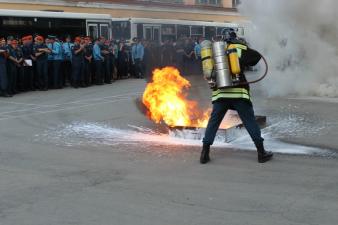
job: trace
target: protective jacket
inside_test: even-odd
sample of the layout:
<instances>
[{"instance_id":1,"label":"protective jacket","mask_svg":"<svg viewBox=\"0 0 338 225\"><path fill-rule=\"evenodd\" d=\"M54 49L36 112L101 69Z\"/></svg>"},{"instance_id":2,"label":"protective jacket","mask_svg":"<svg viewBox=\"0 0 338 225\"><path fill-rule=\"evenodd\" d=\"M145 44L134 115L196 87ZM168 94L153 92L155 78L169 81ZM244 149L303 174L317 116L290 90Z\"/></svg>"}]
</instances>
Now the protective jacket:
<instances>
[{"instance_id":1,"label":"protective jacket","mask_svg":"<svg viewBox=\"0 0 338 225\"><path fill-rule=\"evenodd\" d=\"M240 66L242 71L239 78L240 78L240 83L246 83L247 81L244 72L247 67L256 65L260 60L261 59L261 55L256 51L250 48L245 44L240 42L236 42L236 40L232 40L231 42L228 42L228 44L232 44L236 46L237 53L239 57ZM251 101L250 92L250 88L248 84L239 84L239 85L232 87L225 88L213 90L212 95L212 102L214 102L223 99L243 99L249 101Z\"/></svg>"}]
</instances>

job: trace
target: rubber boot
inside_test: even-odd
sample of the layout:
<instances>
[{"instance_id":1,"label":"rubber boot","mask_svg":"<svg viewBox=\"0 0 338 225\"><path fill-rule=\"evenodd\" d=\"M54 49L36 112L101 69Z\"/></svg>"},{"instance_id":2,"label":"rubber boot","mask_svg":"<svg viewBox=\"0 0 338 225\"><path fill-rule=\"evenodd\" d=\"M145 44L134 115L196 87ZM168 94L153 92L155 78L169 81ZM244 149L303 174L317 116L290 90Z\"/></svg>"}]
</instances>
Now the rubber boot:
<instances>
[{"instance_id":1,"label":"rubber boot","mask_svg":"<svg viewBox=\"0 0 338 225\"><path fill-rule=\"evenodd\" d=\"M257 144L255 144L257 149L258 157L258 162L260 163L264 163L272 159L273 155L273 153L269 151L265 151L263 143L264 142Z\"/></svg>"},{"instance_id":2,"label":"rubber boot","mask_svg":"<svg viewBox=\"0 0 338 225\"><path fill-rule=\"evenodd\" d=\"M201 164L205 164L209 162L210 160L209 154L210 152L210 145L204 144L203 143L203 148L201 153L200 162Z\"/></svg>"}]
</instances>

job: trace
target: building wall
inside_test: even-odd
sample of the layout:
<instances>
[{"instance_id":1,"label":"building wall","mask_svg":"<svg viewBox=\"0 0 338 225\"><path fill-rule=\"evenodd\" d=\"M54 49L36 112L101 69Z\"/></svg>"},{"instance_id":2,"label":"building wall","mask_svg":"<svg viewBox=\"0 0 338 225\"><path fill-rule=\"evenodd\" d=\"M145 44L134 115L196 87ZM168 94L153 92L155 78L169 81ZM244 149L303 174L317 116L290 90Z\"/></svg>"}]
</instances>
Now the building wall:
<instances>
[{"instance_id":1,"label":"building wall","mask_svg":"<svg viewBox=\"0 0 338 225\"><path fill-rule=\"evenodd\" d=\"M6 1L0 0L0 9L35 10L46 10L70 12L91 13L98 13L109 14L113 17L137 17L144 18L167 19L174 19L197 20L204 21L227 22L237 22L245 19L239 15L234 9L227 9L227 7L232 8L232 0L223 0L223 6L226 8L220 9L216 9L217 7L195 8L191 8L191 6L178 7L176 8L153 4L144 6L140 5L134 5L130 3L126 4L121 4L121 1L105 1L101 2L91 1L84 2L72 1L51 1L47 0L43 1L30 1L16 0ZM195 0L186 0L185 4L195 4ZM116 3L112 4L106 2L120 2L120 4Z\"/></svg>"}]
</instances>

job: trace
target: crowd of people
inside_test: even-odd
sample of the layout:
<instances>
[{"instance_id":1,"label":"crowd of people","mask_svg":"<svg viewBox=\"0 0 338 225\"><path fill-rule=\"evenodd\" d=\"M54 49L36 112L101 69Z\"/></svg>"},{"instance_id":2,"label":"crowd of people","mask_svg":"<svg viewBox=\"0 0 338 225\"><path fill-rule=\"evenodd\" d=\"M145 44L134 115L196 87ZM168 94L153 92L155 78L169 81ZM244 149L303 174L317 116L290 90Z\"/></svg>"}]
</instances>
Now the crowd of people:
<instances>
[{"instance_id":1,"label":"crowd of people","mask_svg":"<svg viewBox=\"0 0 338 225\"><path fill-rule=\"evenodd\" d=\"M16 94L29 91L46 91L50 89L61 89L68 86L76 88L88 87L92 85L97 85L110 84L116 80L130 78L144 78L149 79L154 68L169 66L175 66L181 71L182 75L196 74L200 74L201 69L200 44L202 37L198 40L186 37L180 38L175 42L169 39L161 43L134 38L130 44L125 41L106 40L103 36L93 41L90 37L75 37L72 41L72 37L67 37L62 41L55 36L49 35L48 37L27 35L19 39L9 36L10 37L0 39L0 95L4 97L11 97Z\"/></svg>"}]
</instances>

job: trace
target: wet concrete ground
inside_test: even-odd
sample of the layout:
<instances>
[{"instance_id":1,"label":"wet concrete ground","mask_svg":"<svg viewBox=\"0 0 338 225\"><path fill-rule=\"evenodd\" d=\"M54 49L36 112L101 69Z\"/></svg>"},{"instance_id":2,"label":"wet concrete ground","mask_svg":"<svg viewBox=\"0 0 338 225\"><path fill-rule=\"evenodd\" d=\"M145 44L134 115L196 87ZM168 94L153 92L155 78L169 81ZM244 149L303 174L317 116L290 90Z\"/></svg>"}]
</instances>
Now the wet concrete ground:
<instances>
[{"instance_id":1,"label":"wet concrete ground","mask_svg":"<svg viewBox=\"0 0 338 225\"><path fill-rule=\"evenodd\" d=\"M201 166L198 161L200 150L199 141L177 140L152 133L160 129L141 114L134 103L144 90L145 82L140 80L125 80L109 85L76 90L70 89L21 94L10 99L0 99L0 225L49 225L136 224L154 225L179 224L230 224L234 225L275 224L325 224L330 225L338 223L338 161L336 154L338 148L337 103L313 99L270 99L259 97L254 98L256 112L267 116L271 126L263 130L268 146L273 150L288 150L289 154L277 154L272 162L263 165L257 164L255 152L243 149L254 149L247 136L239 137L230 145L217 144L212 153L212 163ZM201 99L201 105L207 106L209 96L203 82L193 81L194 97ZM303 145L311 146L318 150L315 154ZM295 145L285 144L281 140Z\"/></svg>"}]
</instances>

